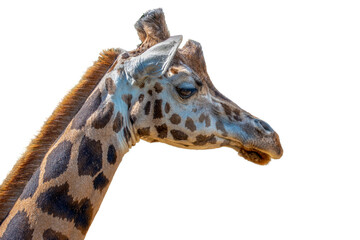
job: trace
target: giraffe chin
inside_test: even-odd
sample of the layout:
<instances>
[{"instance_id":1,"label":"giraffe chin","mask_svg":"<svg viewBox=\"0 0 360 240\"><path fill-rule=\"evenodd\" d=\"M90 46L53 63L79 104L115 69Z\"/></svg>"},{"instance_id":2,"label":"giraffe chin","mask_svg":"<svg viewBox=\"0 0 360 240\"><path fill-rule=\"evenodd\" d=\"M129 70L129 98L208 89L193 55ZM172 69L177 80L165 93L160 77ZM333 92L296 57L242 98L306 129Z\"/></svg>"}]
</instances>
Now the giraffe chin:
<instances>
[{"instance_id":1,"label":"giraffe chin","mask_svg":"<svg viewBox=\"0 0 360 240\"><path fill-rule=\"evenodd\" d=\"M245 150L244 148L240 148L239 152L238 153L240 156L256 164L261 165L267 165L271 160L271 159L270 155L267 154L259 151L257 150Z\"/></svg>"}]
</instances>

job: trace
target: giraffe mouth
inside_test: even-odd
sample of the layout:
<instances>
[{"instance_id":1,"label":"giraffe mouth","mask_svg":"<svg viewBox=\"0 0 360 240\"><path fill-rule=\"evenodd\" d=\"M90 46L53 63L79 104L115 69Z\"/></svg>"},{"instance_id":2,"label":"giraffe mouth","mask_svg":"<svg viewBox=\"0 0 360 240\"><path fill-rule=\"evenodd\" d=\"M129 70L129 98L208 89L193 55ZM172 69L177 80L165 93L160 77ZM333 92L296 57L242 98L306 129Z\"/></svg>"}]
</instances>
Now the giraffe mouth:
<instances>
[{"instance_id":1,"label":"giraffe mouth","mask_svg":"<svg viewBox=\"0 0 360 240\"><path fill-rule=\"evenodd\" d=\"M274 132L273 134L268 137L264 137L259 139L244 138L226 137L222 145L223 146L229 147L233 149L238 152L238 155L256 164L262 165L266 165L273 159L279 159L283 154L283 149L282 149L278 135Z\"/></svg>"},{"instance_id":2,"label":"giraffe mouth","mask_svg":"<svg viewBox=\"0 0 360 240\"><path fill-rule=\"evenodd\" d=\"M271 158L269 154L262 152L256 149L246 150L248 149L243 148L239 148L238 153L241 156L247 160L260 165L264 165L268 164L271 160Z\"/></svg>"},{"instance_id":3,"label":"giraffe mouth","mask_svg":"<svg viewBox=\"0 0 360 240\"><path fill-rule=\"evenodd\" d=\"M246 159L247 160L259 165L264 165L268 164L271 160L271 155L259 149L253 148L248 148L238 143L238 145L236 142L230 141L230 144L226 146L229 147L233 149L238 152L238 155Z\"/></svg>"}]
</instances>

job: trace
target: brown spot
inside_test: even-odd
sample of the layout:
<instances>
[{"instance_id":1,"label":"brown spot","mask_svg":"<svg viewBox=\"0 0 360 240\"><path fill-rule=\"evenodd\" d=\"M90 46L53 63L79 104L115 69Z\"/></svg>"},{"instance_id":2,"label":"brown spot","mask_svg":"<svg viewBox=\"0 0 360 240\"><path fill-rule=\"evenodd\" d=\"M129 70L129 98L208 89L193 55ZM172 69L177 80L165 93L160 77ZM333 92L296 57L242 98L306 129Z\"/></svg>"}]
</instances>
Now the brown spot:
<instances>
[{"instance_id":1,"label":"brown spot","mask_svg":"<svg viewBox=\"0 0 360 240\"><path fill-rule=\"evenodd\" d=\"M116 163L117 157L116 150L114 146L114 145L111 144L108 148L107 156L107 160L109 164L113 164L112 165Z\"/></svg>"},{"instance_id":2,"label":"brown spot","mask_svg":"<svg viewBox=\"0 0 360 240\"><path fill-rule=\"evenodd\" d=\"M163 89L163 88L159 82L156 82L154 86L154 88L155 92L160 93Z\"/></svg>"},{"instance_id":3,"label":"brown spot","mask_svg":"<svg viewBox=\"0 0 360 240\"><path fill-rule=\"evenodd\" d=\"M236 115L234 115L234 119L237 121L242 121L242 117L240 115L240 110L239 109L235 109L234 111L233 109L233 113Z\"/></svg>"},{"instance_id":4,"label":"brown spot","mask_svg":"<svg viewBox=\"0 0 360 240\"><path fill-rule=\"evenodd\" d=\"M180 123L181 121L181 117L177 114L173 114L170 119L170 122L176 125Z\"/></svg>"},{"instance_id":5,"label":"brown spot","mask_svg":"<svg viewBox=\"0 0 360 240\"><path fill-rule=\"evenodd\" d=\"M129 54L126 52L122 54L121 57L123 59L125 59L129 58Z\"/></svg>"},{"instance_id":6,"label":"brown spot","mask_svg":"<svg viewBox=\"0 0 360 240\"><path fill-rule=\"evenodd\" d=\"M94 189L102 191L109 183L109 181L103 173L102 171L93 181L93 183Z\"/></svg>"},{"instance_id":7,"label":"brown spot","mask_svg":"<svg viewBox=\"0 0 360 240\"><path fill-rule=\"evenodd\" d=\"M131 94L125 94L123 95L122 96L122 100L128 105L128 109L130 109L131 104L132 96Z\"/></svg>"},{"instance_id":8,"label":"brown spot","mask_svg":"<svg viewBox=\"0 0 360 240\"><path fill-rule=\"evenodd\" d=\"M46 159L45 172L43 176L43 181L46 182L58 177L62 174L67 170L70 158L72 148L73 144L69 141L65 140L57 145L58 146L54 147L48 155Z\"/></svg>"},{"instance_id":9,"label":"brown spot","mask_svg":"<svg viewBox=\"0 0 360 240\"><path fill-rule=\"evenodd\" d=\"M45 230L43 234L43 240L68 240L69 238L61 233L53 230L50 228L46 230Z\"/></svg>"},{"instance_id":10,"label":"brown spot","mask_svg":"<svg viewBox=\"0 0 360 240\"><path fill-rule=\"evenodd\" d=\"M139 103L143 102L144 98L144 94L140 94L138 99L139 101Z\"/></svg>"},{"instance_id":11,"label":"brown spot","mask_svg":"<svg viewBox=\"0 0 360 240\"><path fill-rule=\"evenodd\" d=\"M150 111L151 106L151 102L149 101L148 101L145 106L144 108L145 114L146 115L148 115Z\"/></svg>"},{"instance_id":12,"label":"brown spot","mask_svg":"<svg viewBox=\"0 0 360 240\"><path fill-rule=\"evenodd\" d=\"M173 67L171 67L170 70L171 73L174 74L178 74L179 70L177 68Z\"/></svg>"},{"instance_id":13,"label":"brown spot","mask_svg":"<svg viewBox=\"0 0 360 240\"><path fill-rule=\"evenodd\" d=\"M150 134L150 127L145 127L147 128L141 128L137 130L137 132L140 137L145 136L149 136Z\"/></svg>"},{"instance_id":14,"label":"brown spot","mask_svg":"<svg viewBox=\"0 0 360 240\"><path fill-rule=\"evenodd\" d=\"M210 120L209 116L204 114L201 114L199 118L199 120L201 123L205 121L205 126L208 127L209 127L211 123Z\"/></svg>"},{"instance_id":15,"label":"brown spot","mask_svg":"<svg viewBox=\"0 0 360 240\"><path fill-rule=\"evenodd\" d=\"M85 235L87 231L90 226L94 213L92 205L90 199L86 198L75 200L71 194L69 194L69 185L67 182L62 185L58 185L50 187L45 191L40 194L36 200L37 206L39 208L44 212L57 218L65 219L68 221L73 221L75 227L81 231L81 233ZM25 239L23 238L14 238L17 239Z\"/></svg>"},{"instance_id":16,"label":"brown spot","mask_svg":"<svg viewBox=\"0 0 360 240\"><path fill-rule=\"evenodd\" d=\"M185 127L187 128L192 132L194 132L196 129L196 125L195 125L193 120L189 117L188 116L185 123Z\"/></svg>"},{"instance_id":17,"label":"brown spot","mask_svg":"<svg viewBox=\"0 0 360 240\"><path fill-rule=\"evenodd\" d=\"M116 90L116 86L112 78L108 77L107 79L106 77L105 84L106 90L107 90L109 94L114 94Z\"/></svg>"},{"instance_id":18,"label":"brown spot","mask_svg":"<svg viewBox=\"0 0 360 240\"><path fill-rule=\"evenodd\" d=\"M202 146L208 143L213 144L217 143L216 142L216 139L214 134L213 134L209 136L203 135L199 134L201 135L196 136L196 140L193 144L198 146Z\"/></svg>"},{"instance_id":19,"label":"brown spot","mask_svg":"<svg viewBox=\"0 0 360 240\"><path fill-rule=\"evenodd\" d=\"M165 109L165 113L169 113L170 109L171 108L169 103L167 102L166 101L165 107L164 111Z\"/></svg>"},{"instance_id":20,"label":"brown spot","mask_svg":"<svg viewBox=\"0 0 360 240\"><path fill-rule=\"evenodd\" d=\"M101 129L105 127L109 122L113 114L114 108L114 103L112 102L108 102L105 106L105 107L100 110L97 114L92 123L92 127L93 127L96 129Z\"/></svg>"},{"instance_id":21,"label":"brown spot","mask_svg":"<svg viewBox=\"0 0 360 240\"><path fill-rule=\"evenodd\" d=\"M201 123L204 122L205 118L205 115L203 114L201 114L199 118L199 120Z\"/></svg>"},{"instance_id":22,"label":"brown spot","mask_svg":"<svg viewBox=\"0 0 360 240\"><path fill-rule=\"evenodd\" d=\"M192 112L196 113L197 112L197 108L193 108L192 111Z\"/></svg>"},{"instance_id":23,"label":"brown spot","mask_svg":"<svg viewBox=\"0 0 360 240\"><path fill-rule=\"evenodd\" d=\"M161 124L163 125L155 126L155 127L158 133L158 137L163 139L164 138L168 137L167 136L167 133L168 129L166 124Z\"/></svg>"},{"instance_id":24,"label":"brown spot","mask_svg":"<svg viewBox=\"0 0 360 240\"><path fill-rule=\"evenodd\" d=\"M148 93L151 97L152 95L152 90L148 90Z\"/></svg>"},{"instance_id":25,"label":"brown spot","mask_svg":"<svg viewBox=\"0 0 360 240\"><path fill-rule=\"evenodd\" d=\"M20 197L21 200L32 197L35 193L38 187L39 181L40 169L39 167L30 179L26 185ZM0 227L2 222L3 221L0 221Z\"/></svg>"},{"instance_id":26,"label":"brown spot","mask_svg":"<svg viewBox=\"0 0 360 240\"><path fill-rule=\"evenodd\" d=\"M139 88L142 88L140 89L144 88L145 84L145 82L141 82L139 86Z\"/></svg>"},{"instance_id":27,"label":"brown spot","mask_svg":"<svg viewBox=\"0 0 360 240\"><path fill-rule=\"evenodd\" d=\"M78 167L78 173L80 176L87 175L94 176L101 170L102 166L102 145L100 141L98 141L91 139L86 136L83 136L78 151L78 161L77 159Z\"/></svg>"},{"instance_id":28,"label":"brown spot","mask_svg":"<svg viewBox=\"0 0 360 240\"><path fill-rule=\"evenodd\" d=\"M170 130L170 132L175 140L187 140L188 136L188 135L183 132L179 130Z\"/></svg>"},{"instance_id":29,"label":"brown spot","mask_svg":"<svg viewBox=\"0 0 360 240\"><path fill-rule=\"evenodd\" d=\"M234 109L233 112L235 115L239 116L240 114L240 110L238 109Z\"/></svg>"},{"instance_id":30,"label":"brown spot","mask_svg":"<svg viewBox=\"0 0 360 240\"><path fill-rule=\"evenodd\" d=\"M227 131L226 131L223 123L222 122L218 120L216 123L216 129L221 131L224 136L228 135L227 134Z\"/></svg>"},{"instance_id":31,"label":"brown spot","mask_svg":"<svg viewBox=\"0 0 360 240\"><path fill-rule=\"evenodd\" d=\"M1 239L6 240L14 239L29 240L33 239L33 235L34 229L32 229L29 222L29 218L24 210L20 211L18 211L15 216L11 219L7 226L5 231L3 234Z\"/></svg>"},{"instance_id":32,"label":"brown spot","mask_svg":"<svg viewBox=\"0 0 360 240\"><path fill-rule=\"evenodd\" d=\"M119 112L118 112L113 123L113 130L117 133L121 130L123 123L123 117L121 113Z\"/></svg>"},{"instance_id":33,"label":"brown spot","mask_svg":"<svg viewBox=\"0 0 360 240\"><path fill-rule=\"evenodd\" d=\"M155 99L154 106L154 110L153 117L154 119L158 119L163 117L162 110L162 101L161 99L157 99L156 101Z\"/></svg>"},{"instance_id":34,"label":"brown spot","mask_svg":"<svg viewBox=\"0 0 360 240\"><path fill-rule=\"evenodd\" d=\"M225 112L225 114L229 116L230 118L231 116L231 109L227 104L223 103L221 103L222 106Z\"/></svg>"},{"instance_id":35,"label":"brown spot","mask_svg":"<svg viewBox=\"0 0 360 240\"><path fill-rule=\"evenodd\" d=\"M71 129L80 129L84 126L85 126L87 120L97 109L100 105L101 101L101 93L98 88L89 98L77 114L72 122Z\"/></svg>"}]
</instances>

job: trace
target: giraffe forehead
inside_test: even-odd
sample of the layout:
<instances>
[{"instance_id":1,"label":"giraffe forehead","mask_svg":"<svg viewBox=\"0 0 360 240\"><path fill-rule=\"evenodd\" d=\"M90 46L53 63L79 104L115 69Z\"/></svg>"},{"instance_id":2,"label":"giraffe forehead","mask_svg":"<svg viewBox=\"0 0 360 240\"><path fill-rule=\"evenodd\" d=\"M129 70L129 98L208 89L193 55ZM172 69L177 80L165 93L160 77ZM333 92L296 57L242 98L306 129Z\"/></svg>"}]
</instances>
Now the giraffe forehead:
<instances>
[{"instance_id":1,"label":"giraffe forehead","mask_svg":"<svg viewBox=\"0 0 360 240\"><path fill-rule=\"evenodd\" d=\"M142 82L137 83L137 84L140 89L144 89L143 88L147 89L147 93L152 96L152 94L159 93L161 93L163 89L167 82L168 83L175 84L182 81L194 82L194 79L197 79L198 82L201 82L198 78L197 76L189 67L184 64L178 64L178 63L171 66L170 66L167 72L163 75L158 77L148 78L146 79Z\"/></svg>"},{"instance_id":2,"label":"giraffe forehead","mask_svg":"<svg viewBox=\"0 0 360 240\"><path fill-rule=\"evenodd\" d=\"M202 81L201 80L197 74L188 66L184 64L180 65L175 65L169 68L167 75L168 79L172 82L181 81L196 82L200 83Z\"/></svg>"}]
</instances>

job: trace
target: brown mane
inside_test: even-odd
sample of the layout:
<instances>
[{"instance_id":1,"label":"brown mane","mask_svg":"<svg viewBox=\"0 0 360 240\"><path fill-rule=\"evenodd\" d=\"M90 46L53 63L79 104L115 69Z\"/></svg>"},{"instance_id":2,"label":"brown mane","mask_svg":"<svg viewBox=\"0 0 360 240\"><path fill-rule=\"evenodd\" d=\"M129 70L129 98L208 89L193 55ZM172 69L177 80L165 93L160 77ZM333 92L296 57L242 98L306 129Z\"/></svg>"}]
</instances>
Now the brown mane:
<instances>
[{"instance_id":1,"label":"brown mane","mask_svg":"<svg viewBox=\"0 0 360 240\"><path fill-rule=\"evenodd\" d=\"M40 165L44 156L48 151L51 146L58 137L65 129L71 120L79 110L93 90L114 62L121 52L119 49L110 49L102 52L96 62L88 69L79 82L62 100L52 114L44 124L36 137L31 142L24 153L16 163L0 187L0 225L6 217L9 212L22 192L25 186L33 174Z\"/></svg>"}]
</instances>

